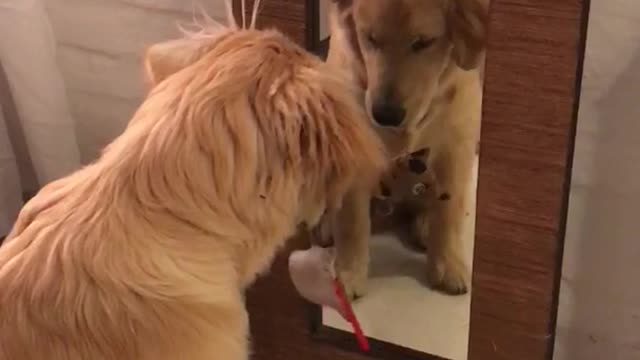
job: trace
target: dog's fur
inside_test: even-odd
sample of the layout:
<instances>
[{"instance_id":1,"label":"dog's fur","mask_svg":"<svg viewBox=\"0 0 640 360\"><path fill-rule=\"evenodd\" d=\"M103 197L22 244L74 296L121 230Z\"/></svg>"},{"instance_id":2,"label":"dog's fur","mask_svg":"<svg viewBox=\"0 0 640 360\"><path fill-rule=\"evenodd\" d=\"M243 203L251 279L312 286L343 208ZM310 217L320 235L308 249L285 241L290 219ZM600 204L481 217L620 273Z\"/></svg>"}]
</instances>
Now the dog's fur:
<instances>
[{"instance_id":1,"label":"dog's fur","mask_svg":"<svg viewBox=\"0 0 640 360\"><path fill-rule=\"evenodd\" d=\"M429 164L441 188L451 196L428 211L420 211L414 214L412 230L419 243L425 243L428 251L427 279L431 286L451 294L461 294L467 291L468 267L463 261L461 236L467 198L467 187L471 178L479 136L482 91L480 71L483 63L487 21L488 3L484 0L334 0L330 16L331 40L328 61L349 70L352 75L352 81L366 89L366 103L369 114L375 119L372 108L380 100L389 102L406 110L403 123L388 129L403 145L393 144L394 148L406 148L407 153L429 147L431 154ZM368 239L370 232L369 203L371 189L361 187L351 193L340 219L346 219L336 239L338 247L338 266L351 295L356 296L364 294L368 269Z\"/></svg>"},{"instance_id":2,"label":"dog's fur","mask_svg":"<svg viewBox=\"0 0 640 360\"><path fill-rule=\"evenodd\" d=\"M245 360L249 357L248 324L242 291L270 264L272 257L302 222L313 226L324 212L337 208L356 177L376 177L386 165L385 147L375 133L353 89L326 64L308 54L280 34L232 27L153 46L147 52L146 67L153 88L123 134L107 147L99 160L67 177L49 184L25 206L0 252L0 360L32 359L63 360L77 359L108 360L218 359Z\"/></svg>"}]
</instances>

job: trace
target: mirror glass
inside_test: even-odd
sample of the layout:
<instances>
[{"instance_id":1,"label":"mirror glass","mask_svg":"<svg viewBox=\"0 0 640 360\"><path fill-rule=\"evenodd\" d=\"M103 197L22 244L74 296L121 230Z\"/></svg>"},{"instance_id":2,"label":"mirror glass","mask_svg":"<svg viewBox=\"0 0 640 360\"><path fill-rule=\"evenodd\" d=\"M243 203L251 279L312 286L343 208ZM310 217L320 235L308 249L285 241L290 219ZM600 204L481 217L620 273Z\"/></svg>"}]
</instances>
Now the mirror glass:
<instances>
[{"instance_id":1,"label":"mirror glass","mask_svg":"<svg viewBox=\"0 0 640 360\"><path fill-rule=\"evenodd\" d=\"M483 26L461 28L454 12L445 12L438 1L402 2L380 0L342 1L319 0L319 40L328 53L328 60L346 69L365 92L365 104L373 122L379 126L392 151L399 150L398 158L372 191L369 204L371 237L358 219L347 213L344 217L352 228L342 229L350 244L342 249L337 239L338 266L348 294L354 296L353 308L366 336L375 344L375 349L393 348L413 355L428 354L455 360L467 358L473 257L478 148L482 97L482 73L484 66L484 52L477 49L486 33ZM350 325L334 309L322 308L319 332L352 338ZM486 24L488 5L485 0L460 2L460 14L479 20L477 24Z\"/></svg>"}]
</instances>

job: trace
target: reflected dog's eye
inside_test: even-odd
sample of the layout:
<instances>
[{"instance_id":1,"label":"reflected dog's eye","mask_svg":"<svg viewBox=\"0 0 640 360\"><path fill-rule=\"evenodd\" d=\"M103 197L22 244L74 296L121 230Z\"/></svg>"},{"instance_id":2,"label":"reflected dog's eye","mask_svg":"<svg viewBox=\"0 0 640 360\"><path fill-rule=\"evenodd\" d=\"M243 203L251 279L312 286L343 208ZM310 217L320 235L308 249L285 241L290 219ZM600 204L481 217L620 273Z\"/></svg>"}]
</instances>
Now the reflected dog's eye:
<instances>
[{"instance_id":1,"label":"reflected dog's eye","mask_svg":"<svg viewBox=\"0 0 640 360\"><path fill-rule=\"evenodd\" d=\"M429 186L423 183L418 183L414 185L412 189L412 193L416 196L417 196L421 195L425 193L428 187Z\"/></svg>"},{"instance_id":2,"label":"reflected dog's eye","mask_svg":"<svg viewBox=\"0 0 640 360\"><path fill-rule=\"evenodd\" d=\"M434 38L428 38L420 36L411 44L411 48L412 52L417 53L418 53L430 47L434 43L436 39Z\"/></svg>"},{"instance_id":3,"label":"reflected dog's eye","mask_svg":"<svg viewBox=\"0 0 640 360\"><path fill-rule=\"evenodd\" d=\"M371 47L375 49L379 49L381 46L380 42L376 37L375 35L369 32L365 36L367 44Z\"/></svg>"}]
</instances>

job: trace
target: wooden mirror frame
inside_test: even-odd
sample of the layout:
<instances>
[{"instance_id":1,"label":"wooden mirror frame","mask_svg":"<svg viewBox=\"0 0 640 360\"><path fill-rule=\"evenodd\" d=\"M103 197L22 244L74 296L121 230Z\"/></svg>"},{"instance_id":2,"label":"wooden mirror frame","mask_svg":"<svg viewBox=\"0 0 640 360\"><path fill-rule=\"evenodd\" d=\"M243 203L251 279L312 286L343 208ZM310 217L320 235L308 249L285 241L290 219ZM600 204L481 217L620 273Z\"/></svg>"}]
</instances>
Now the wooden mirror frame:
<instances>
[{"instance_id":1,"label":"wooden mirror frame","mask_svg":"<svg viewBox=\"0 0 640 360\"><path fill-rule=\"evenodd\" d=\"M589 4L589 0L492 0L490 12L490 33L487 54L481 140L469 347L469 360L534 360L551 359L553 352L564 236ZM319 359L366 359L371 357L349 350L337 343L316 341L309 320L315 311L297 295L288 277L285 253L277 259L270 275L260 280L247 294L255 352L253 358L261 360ZM263 25L275 25L312 50L317 44L317 0L264 0L260 20ZM398 353L384 358L407 358L407 354ZM293 243L291 249L306 245Z\"/></svg>"}]
</instances>

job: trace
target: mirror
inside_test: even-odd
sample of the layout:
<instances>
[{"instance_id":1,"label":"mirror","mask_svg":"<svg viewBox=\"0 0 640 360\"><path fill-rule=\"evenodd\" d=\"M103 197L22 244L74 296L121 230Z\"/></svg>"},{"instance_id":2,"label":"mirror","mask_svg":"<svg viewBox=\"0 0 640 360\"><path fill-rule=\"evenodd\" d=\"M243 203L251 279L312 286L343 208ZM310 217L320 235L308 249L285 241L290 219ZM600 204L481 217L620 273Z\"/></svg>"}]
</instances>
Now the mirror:
<instances>
[{"instance_id":1,"label":"mirror","mask_svg":"<svg viewBox=\"0 0 640 360\"><path fill-rule=\"evenodd\" d=\"M567 199L579 88L584 48L584 30L590 1L555 1L506 0L491 2L491 31L484 86L481 149L480 154L474 236L473 279L467 356L468 360L499 359L549 359L553 352L560 264L562 257ZM257 359L290 358L364 359L351 331L341 330L341 323L331 323L318 306L311 306L300 298L288 272L287 255L276 260L270 276L262 278L247 295L253 331L260 340L255 343ZM301 2L282 0L278 6L265 7L264 14L271 16L272 24L288 29L311 49L317 49L319 16L315 13L325 0L308 0ZM449 356L437 349L421 346L424 351L408 348L409 324L398 341L380 336L370 324L364 324L372 348L367 357L378 359L440 359ZM390 299L382 314L372 314L378 319L391 319L405 313L438 314L438 309L426 306L403 309ZM431 338L424 336L425 342L467 340L441 331ZM302 237L291 242L292 249L308 249L309 240ZM355 305L376 297L370 286L368 291ZM295 28L288 19L300 19ZM418 259L424 261L424 254L417 254Z\"/></svg>"},{"instance_id":2,"label":"mirror","mask_svg":"<svg viewBox=\"0 0 640 360\"><path fill-rule=\"evenodd\" d=\"M346 69L365 91L365 105L374 123L381 128L381 134L397 157L390 169L367 195L358 194L349 199L337 237L348 239L347 246L335 239L339 273L348 294L356 299L351 304L364 331L381 357L386 350L419 358L427 354L454 360L467 359L469 333L476 199L478 147L482 97L483 43L485 39L488 5L485 0L455 1L450 9L442 9L440 1L404 2L385 0L321 0L318 4L319 28L317 41L328 54L328 60ZM322 308L316 319L317 336L351 339L351 325L334 309ZM364 205L368 210L363 222L361 210ZM365 223L371 219L371 237Z\"/></svg>"}]
</instances>

